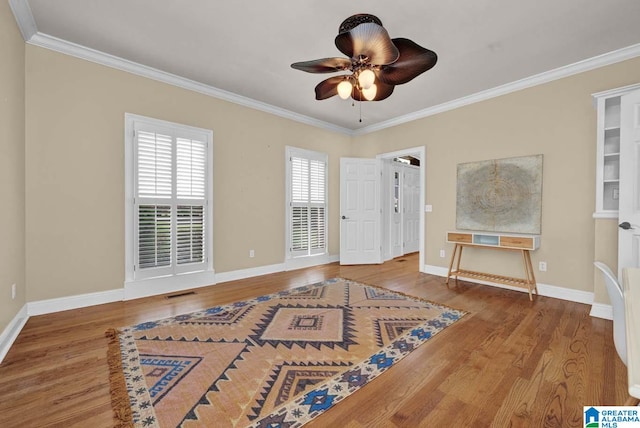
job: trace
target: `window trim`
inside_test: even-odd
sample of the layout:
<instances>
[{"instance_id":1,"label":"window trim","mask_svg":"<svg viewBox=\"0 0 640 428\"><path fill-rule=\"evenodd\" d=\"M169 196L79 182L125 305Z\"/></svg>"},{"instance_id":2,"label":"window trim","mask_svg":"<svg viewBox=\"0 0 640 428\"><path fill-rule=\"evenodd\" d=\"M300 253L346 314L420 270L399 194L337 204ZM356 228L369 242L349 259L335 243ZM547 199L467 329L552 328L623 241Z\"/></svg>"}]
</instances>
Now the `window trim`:
<instances>
[{"instance_id":1,"label":"window trim","mask_svg":"<svg viewBox=\"0 0 640 428\"><path fill-rule=\"evenodd\" d=\"M286 145L285 150L285 244L285 263L287 267L291 267L306 266L305 260L318 260L319 257L327 258L329 254L329 190L328 186L329 166L328 155L325 153L298 148ZM324 230L325 240L324 251L313 254L297 255L291 249L291 223L292 193L292 157L298 157L313 160L318 160L325 163L324 204L325 209Z\"/></svg>"},{"instance_id":2,"label":"window trim","mask_svg":"<svg viewBox=\"0 0 640 428\"><path fill-rule=\"evenodd\" d=\"M125 207L124 211L125 219L125 278L124 282L125 300L166 293L215 284L215 273L213 265L214 256L213 245L213 131L128 113L125 113L124 141L125 147ZM209 224L205 229L206 252L204 270L199 270L195 272L177 272L173 274L148 278L136 278L134 270L135 256L135 206L134 202L136 175L134 170L135 162L135 129L137 124L162 129L167 129L186 137L194 136L205 137L207 144L207 165L205 178L208 195L205 207L205 217Z\"/></svg>"}]
</instances>

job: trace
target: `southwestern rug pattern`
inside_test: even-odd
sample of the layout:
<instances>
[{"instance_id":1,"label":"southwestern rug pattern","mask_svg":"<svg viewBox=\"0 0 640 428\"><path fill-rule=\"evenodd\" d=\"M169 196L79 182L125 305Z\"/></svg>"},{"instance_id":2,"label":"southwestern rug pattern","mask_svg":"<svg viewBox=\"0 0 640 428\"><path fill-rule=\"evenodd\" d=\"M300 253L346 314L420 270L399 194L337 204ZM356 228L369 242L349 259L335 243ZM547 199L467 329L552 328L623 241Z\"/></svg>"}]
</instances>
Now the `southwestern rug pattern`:
<instances>
[{"instance_id":1,"label":"southwestern rug pattern","mask_svg":"<svg viewBox=\"0 0 640 428\"><path fill-rule=\"evenodd\" d=\"M337 278L319 283L218 307L107 332L111 339L109 356L114 410L124 426L149 427L299 427L325 411L375 378L427 340L462 317L465 312L374 286Z\"/></svg>"}]
</instances>

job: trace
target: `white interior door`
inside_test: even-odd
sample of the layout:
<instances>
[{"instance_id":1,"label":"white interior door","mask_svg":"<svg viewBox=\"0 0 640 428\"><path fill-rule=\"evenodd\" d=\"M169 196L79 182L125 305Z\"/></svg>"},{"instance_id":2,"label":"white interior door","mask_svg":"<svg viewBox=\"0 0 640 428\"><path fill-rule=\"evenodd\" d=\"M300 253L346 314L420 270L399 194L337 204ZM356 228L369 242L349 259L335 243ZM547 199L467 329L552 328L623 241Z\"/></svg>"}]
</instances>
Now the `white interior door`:
<instances>
[{"instance_id":1,"label":"white interior door","mask_svg":"<svg viewBox=\"0 0 640 428\"><path fill-rule=\"evenodd\" d=\"M403 232L403 254L413 253L419 250L419 237L420 229L419 225L420 219L420 171L418 167L412 166L405 166L403 169L402 192Z\"/></svg>"},{"instance_id":2,"label":"white interior door","mask_svg":"<svg viewBox=\"0 0 640 428\"><path fill-rule=\"evenodd\" d=\"M341 213L340 230L340 264L373 264L382 262L381 235L381 212L380 203L381 161L376 159L346 158L341 158L340 169L340 209Z\"/></svg>"},{"instance_id":3,"label":"white interior door","mask_svg":"<svg viewBox=\"0 0 640 428\"><path fill-rule=\"evenodd\" d=\"M622 269L626 267L640 267L640 151L640 90L621 96L620 162L619 226L618 270L619 278L621 278Z\"/></svg>"}]
</instances>

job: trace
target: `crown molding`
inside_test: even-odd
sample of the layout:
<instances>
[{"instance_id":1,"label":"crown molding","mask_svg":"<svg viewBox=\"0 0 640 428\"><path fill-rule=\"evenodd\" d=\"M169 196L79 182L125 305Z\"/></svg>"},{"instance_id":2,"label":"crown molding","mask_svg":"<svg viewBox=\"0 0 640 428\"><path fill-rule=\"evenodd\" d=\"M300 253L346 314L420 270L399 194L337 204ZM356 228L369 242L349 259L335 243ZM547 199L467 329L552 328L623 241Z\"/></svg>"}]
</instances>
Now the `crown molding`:
<instances>
[{"instance_id":1,"label":"crown molding","mask_svg":"<svg viewBox=\"0 0 640 428\"><path fill-rule=\"evenodd\" d=\"M640 43L558 68L480 92L408 114L359 129L353 132L353 136L363 135L416 120L448 111L479 102L563 78L630 59L640 56Z\"/></svg>"},{"instance_id":2,"label":"crown molding","mask_svg":"<svg viewBox=\"0 0 640 428\"><path fill-rule=\"evenodd\" d=\"M635 84L629 85L622 87L603 91L592 94L594 101L598 98L603 97L607 98L608 97L620 96L635 90L640 89L640 82ZM593 105L596 106L596 104Z\"/></svg>"},{"instance_id":3,"label":"crown molding","mask_svg":"<svg viewBox=\"0 0 640 428\"><path fill-rule=\"evenodd\" d=\"M78 58L168 84L254 109L305 124L335 132L349 135L353 134L351 130L262 102L208 85L137 63L109 54L38 32L26 42L32 45L55 51Z\"/></svg>"},{"instance_id":4,"label":"crown molding","mask_svg":"<svg viewBox=\"0 0 640 428\"><path fill-rule=\"evenodd\" d=\"M37 32L37 27L27 0L9 0L9 5L13 13L21 33L25 41L29 41Z\"/></svg>"},{"instance_id":5,"label":"crown molding","mask_svg":"<svg viewBox=\"0 0 640 428\"><path fill-rule=\"evenodd\" d=\"M52 50L82 59L203 94L305 124L334 132L351 136L360 136L427 117L514 92L640 56L640 43L548 71L421 110L372 125L354 130L342 127L211 86L92 49L38 32L37 27L27 0L8 0L23 37L27 43Z\"/></svg>"}]
</instances>

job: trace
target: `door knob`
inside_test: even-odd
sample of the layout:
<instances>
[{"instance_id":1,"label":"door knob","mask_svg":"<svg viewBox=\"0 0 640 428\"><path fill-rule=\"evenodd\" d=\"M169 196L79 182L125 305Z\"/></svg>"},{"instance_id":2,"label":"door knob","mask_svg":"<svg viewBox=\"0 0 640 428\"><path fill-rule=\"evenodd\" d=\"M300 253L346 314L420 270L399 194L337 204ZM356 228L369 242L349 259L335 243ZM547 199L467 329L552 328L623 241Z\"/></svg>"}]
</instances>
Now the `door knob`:
<instances>
[{"instance_id":1,"label":"door knob","mask_svg":"<svg viewBox=\"0 0 640 428\"><path fill-rule=\"evenodd\" d=\"M342 220L347 219L349 218L343 215L342 217L341 215L341 219L344 219Z\"/></svg>"},{"instance_id":2,"label":"door knob","mask_svg":"<svg viewBox=\"0 0 640 428\"><path fill-rule=\"evenodd\" d=\"M634 228L629 222L623 222L619 224L618 227L624 230L628 230Z\"/></svg>"}]
</instances>

